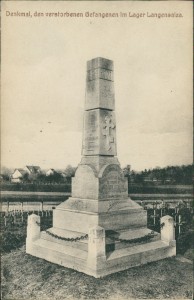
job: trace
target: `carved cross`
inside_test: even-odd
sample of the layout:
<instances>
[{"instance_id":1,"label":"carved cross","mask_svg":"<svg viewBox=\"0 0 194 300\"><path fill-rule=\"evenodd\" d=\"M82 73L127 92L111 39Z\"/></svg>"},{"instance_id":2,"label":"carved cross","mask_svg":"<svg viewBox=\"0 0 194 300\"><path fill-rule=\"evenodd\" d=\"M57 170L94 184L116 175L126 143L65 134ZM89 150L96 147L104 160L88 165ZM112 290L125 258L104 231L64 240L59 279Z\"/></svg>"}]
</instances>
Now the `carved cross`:
<instances>
[{"instance_id":1,"label":"carved cross","mask_svg":"<svg viewBox=\"0 0 194 300\"><path fill-rule=\"evenodd\" d=\"M103 135L106 137L107 149L109 152L111 149L111 143L114 143L114 136L112 134L112 129L116 128L115 127L115 125L112 120L112 116L110 115L111 116L106 115L104 121L103 131Z\"/></svg>"}]
</instances>

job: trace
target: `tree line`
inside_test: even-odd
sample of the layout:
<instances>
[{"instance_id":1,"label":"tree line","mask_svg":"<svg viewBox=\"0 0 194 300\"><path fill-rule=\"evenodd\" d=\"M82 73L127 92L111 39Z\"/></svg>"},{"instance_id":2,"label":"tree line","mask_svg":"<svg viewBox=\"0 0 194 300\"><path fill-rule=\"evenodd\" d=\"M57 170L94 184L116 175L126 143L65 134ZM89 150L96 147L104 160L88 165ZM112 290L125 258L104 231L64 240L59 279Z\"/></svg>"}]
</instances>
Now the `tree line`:
<instances>
[{"instance_id":1,"label":"tree line","mask_svg":"<svg viewBox=\"0 0 194 300\"><path fill-rule=\"evenodd\" d=\"M193 183L193 177L194 165L171 166L168 166L164 168L156 167L152 169L146 169L142 171L138 172L134 170L132 170L130 165L127 165L123 170L124 174L128 179L129 184L185 184L189 185ZM56 172L48 176L43 172L34 177L27 174L24 175L24 182L28 183L32 182L45 183L71 183L71 179L75 174L76 168L69 165L64 169L64 174ZM10 174L14 171L5 167L1 169L1 174L3 181L9 181Z\"/></svg>"},{"instance_id":2,"label":"tree line","mask_svg":"<svg viewBox=\"0 0 194 300\"><path fill-rule=\"evenodd\" d=\"M164 168L156 167L152 169L146 169L140 172L136 172L135 170L132 170L130 165L127 165L123 170L126 177L128 177L128 182L132 184L134 183L141 184L149 184L153 183L158 184L184 184L188 185L192 184L193 180L193 176L194 166L192 163L192 165L172 166L168 166Z\"/></svg>"},{"instance_id":3,"label":"tree line","mask_svg":"<svg viewBox=\"0 0 194 300\"><path fill-rule=\"evenodd\" d=\"M39 173L35 174L31 174L25 173L22 178L22 183L41 183L45 184L60 183L71 184L71 176L72 178L75 174L76 168L71 166L72 165L68 165L63 171L55 171L51 174L47 175L45 170L43 170ZM10 177L14 170L9 168L3 167L1 169L1 180L5 182L9 182L10 181Z\"/></svg>"}]
</instances>

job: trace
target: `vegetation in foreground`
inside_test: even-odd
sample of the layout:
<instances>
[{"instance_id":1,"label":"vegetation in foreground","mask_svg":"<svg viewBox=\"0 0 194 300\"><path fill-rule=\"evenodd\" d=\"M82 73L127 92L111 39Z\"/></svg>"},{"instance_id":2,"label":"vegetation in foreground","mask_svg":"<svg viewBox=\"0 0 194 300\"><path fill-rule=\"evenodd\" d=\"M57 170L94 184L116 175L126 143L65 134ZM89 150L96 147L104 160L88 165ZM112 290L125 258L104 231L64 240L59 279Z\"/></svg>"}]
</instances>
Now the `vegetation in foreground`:
<instances>
[{"instance_id":1,"label":"vegetation in foreground","mask_svg":"<svg viewBox=\"0 0 194 300\"><path fill-rule=\"evenodd\" d=\"M96 279L79 272L53 264L29 255L25 253L25 247L3 255L2 260L2 300L8 299L21 300L41 299L46 300L81 299L165 299L192 299L192 264L176 260L176 258L170 258L110 275L101 279Z\"/></svg>"}]
</instances>

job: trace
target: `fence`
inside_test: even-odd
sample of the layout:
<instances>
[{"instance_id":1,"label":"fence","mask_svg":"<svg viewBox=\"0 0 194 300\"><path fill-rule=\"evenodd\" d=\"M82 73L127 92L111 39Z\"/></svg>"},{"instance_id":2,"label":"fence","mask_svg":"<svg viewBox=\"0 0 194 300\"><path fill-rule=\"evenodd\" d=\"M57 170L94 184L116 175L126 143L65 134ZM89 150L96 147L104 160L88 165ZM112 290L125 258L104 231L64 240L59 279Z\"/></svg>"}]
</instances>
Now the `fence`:
<instances>
[{"instance_id":1,"label":"fence","mask_svg":"<svg viewBox=\"0 0 194 300\"><path fill-rule=\"evenodd\" d=\"M28 216L33 213L34 213L40 216L41 218L41 225L42 229L47 228L52 226L52 222L53 212L52 210L48 210L28 211L27 212L22 210L12 210L14 211L5 212L1 212L1 227L2 231L7 229L11 229L13 232L21 227L26 227L27 223Z\"/></svg>"},{"instance_id":2,"label":"fence","mask_svg":"<svg viewBox=\"0 0 194 300\"><path fill-rule=\"evenodd\" d=\"M171 206L171 203L160 201L151 202L145 201L139 201L140 205L147 211L147 220L148 228L160 232L160 218L165 215L169 215L173 217L175 222L176 227L175 228L176 236L180 234L190 227L191 230L192 222L193 208L190 201L184 202L180 202L174 207ZM41 222L42 226L47 227L52 226L52 222L53 210L45 210L41 209L39 210L23 211L22 209L18 210L14 210L5 212L1 212L1 228L3 229L8 228L12 228L14 231L14 227L18 228L27 224L27 219L29 214L34 213L41 216Z\"/></svg>"},{"instance_id":3,"label":"fence","mask_svg":"<svg viewBox=\"0 0 194 300\"><path fill-rule=\"evenodd\" d=\"M149 203L147 202L139 202L147 212L147 224L149 229L159 232L161 227L160 222L160 218L165 215L169 215L173 217L175 221L175 236L177 243L177 253L183 254L192 247L192 239L193 231L192 227L193 209L190 202L185 203L183 202L179 203L174 207L171 206L171 204L166 202L164 204L162 201ZM34 213L40 216L40 227L41 231L52 227L53 214L53 210L33 210L25 211L21 210L14 210L0 213L1 219L1 248L2 252L6 252L11 250L16 249L24 245L26 240L26 232L28 216L32 213Z\"/></svg>"},{"instance_id":4,"label":"fence","mask_svg":"<svg viewBox=\"0 0 194 300\"><path fill-rule=\"evenodd\" d=\"M160 219L162 216L169 215L173 217L175 222L175 233L176 239L177 239L179 235L183 233L183 234L189 230L193 230L192 229L193 207L192 206L191 201L183 201L179 202L176 206L172 207L170 203L164 202L162 201L158 202L156 201L151 203L147 202L148 203L142 202L140 203L147 212L147 220L148 228L149 228L158 232L160 232Z\"/></svg>"}]
</instances>

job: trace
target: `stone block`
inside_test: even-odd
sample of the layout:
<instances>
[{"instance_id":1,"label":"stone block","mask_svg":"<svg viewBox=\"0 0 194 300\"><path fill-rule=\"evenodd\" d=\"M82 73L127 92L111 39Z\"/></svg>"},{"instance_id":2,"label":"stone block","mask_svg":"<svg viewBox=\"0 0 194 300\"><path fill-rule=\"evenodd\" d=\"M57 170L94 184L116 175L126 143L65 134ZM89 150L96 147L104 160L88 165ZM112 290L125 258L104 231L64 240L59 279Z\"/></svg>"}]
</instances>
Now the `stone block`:
<instances>
[{"instance_id":1,"label":"stone block","mask_svg":"<svg viewBox=\"0 0 194 300\"><path fill-rule=\"evenodd\" d=\"M87 61L87 70L95 69L97 68L101 68L109 70L114 70L114 68L113 61L111 60L100 57L96 58L95 58L89 61Z\"/></svg>"},{"instance_id":2,"label":"stone block","mask_svg":"<svg viewBox=\"0 0 194 300\"><path fill-rule=\"evenodd\" d=\"M89 228L88 247L88 261L90 265L95 266L98 262L98 258L106 260L105 243L105 231L102 227L98 226L94 226L96 227L91 227Z\"/></svg>"},{"instance_id":3,"label":"stone block","mask_svg":"<svg viewBox=\"0 0 194 300\"><path fill-rule=\"evenodd\" d=\"M73 178L72 179L72 197L76 198L87 199L98 199L99 181L97 177L95 175L95 169L90 165L79 165L76 171L75 177Z\"/></svg>"},{"instance_id":4,"label":"stone block","mask_svg":"<svg viewBox=\"0 0 194 300\"><path fill-rule=\"evenodd\" d=\"M34 241L39 239L40 237L40 216L38 216L34 214L33 214L29 216L28 217L27 231L26 246L26 253L32 254L31 253Z\"/></svg>"},{"instance_id":5,"label":"stone block","mask_svg":"<svg viewBox=\"0 0 194 300\"><path fill-rule=\"evenodd\" d=\"M94 167L97 173L97 175L102 168L102 167L107 166L111 164L118 165L120 166L120 164L117 157L111 156L98 156L92 155L90 156L83 156L81 160L80 165L90 165Z\"/></svg>"},{"instance_id":6,"label":"stone block","mask_svg":"<svg viewBox=\"0 0 194 300\"><path fill-rule=\"evenodd\" d=\"M131 229L136 228L140 228L146 226L147 226L147 216L145 211L140 209L135 210L125 209L126 210L122 210L113 212L108 211L107 213L103 213L99 214L99 219L98 223L99 225L107 230L123 230L128 228Z\"/></svg>"},{"instance_id":7,"label":"stone block","mask_svg":"<svg viewBox=\"0 0 194 300\"><path fill-rule=\"evenodd\" d=\"M96 110L86 111L84 115L84 132L82 148L82 155L87 156L93 155L116 156L116 127L115 114L111 111L95 109Z\"/></svg>"},{"instance_id":8,"label":"stone block","mask_svg":"<svg viewBox=\"0 0 194 300\"><path fill-rule=\"evenodd\" d=\"M32 241L38 239L40 236L40 216L33 214L29 216L28 216L27 233L27 239L28 241Z\"/></svg>"},{"instance_id":9,"label":"stone block","mask_svg":"<svg viewBox=\"0 0 194 300\"><path fill-rule=\"evenodd\" d=\"M101 200L116 199L128 199L128 185L127 178L123 174L122 170L118 164L112 164L103 166L98 172L92 164L88 165L80 164L76 171L75 176L72 180L72 197L80 199L91 199L95 200L97 199Z\"/></svg>"},{"instance_id":10,"label":"stone block","mask_svg":"<svg viewBox=\"0 0 194 300\"><path fill-rule=\"evenodd\" d=\"M108 81L112 81L113 82L114 80L113 75L113 71L111 70L106 69L99 67L100 68L91 69L87 71L87 82L92 81L98 79L103 79Z\"/></svg>"},{"instance_id":11,"label":"stone block","mask_svg":"<svg viewBox=\"0 0 194 300\"><path fill-rule=\"evenodd\" d=\"M102 58L97 58L87 62L87 72L86 89L86 93L85 110L90 110L98 108L111 110L115 110L114 82L113 73L113 61Z\"/></svg>"},{"instance_id":12,"label":"stone block","mask_svg":"<svg viewBox=\"0 0 194 300\"><path fill-rule=\"evenodd\" d=\"M86 89L85 110L91 110L99 108L104 109L111 110L115 110L114 82L110 80L99 78L98 79L87 81ZM112 79L113 75L111 75ZM113 71L108 71L111 72Z\"/></svg>"},{"instance_id":13,"label":"stone block","mask_svg":"<svg viewBox=\"0 0 194 300\"><path fill-rule=\"evenodd\" d=\"M78 199L71 198L66 201L58 206L53 212L53 227L78 232L87 233L89 227L98 225L102 227L106 230L116 230L139 228L147 226L147 213L142 207L135 203L133 206L133 200L113 200L117 203L114 207L113 202L111 200L111 206L109 206L109 201L101 201L97 200L97 201L86 199L82 199L80 202L80 208L77 204Z\"/></svg>"},{"instance_id":14,"label":"stone block","mask_svg":"<svg viewBox=\"0 0 194 300\"><path fill-rule=\"evenodd\" d=\"M99 199L124 199L128 198L128 184L126 176L125 178L119 165L108 165L101 169L100 173L99 174L100 179L99 182Z\"/></svg>"},{"instance_id":15,"label":"stone block","mask_svg":"<svg viewBox=\"0 0 194 300\"><path fill-rule=\"evenodd\" d=\"M89 226L94 226L98 225L98 215L93 213L76 211L67 209L62 207L59 205L53 212L53 227L59 228L63 229L77 232L78 231L86 234L88 231Z\"/></svg>"},{"instance_id":16,"label":"stone block","mask_svg":"<svg viewBox=\"0 0 194 300\"><path fill-rule=\"evenodd\" d=\"M166 242L170 244L173 241L175 241L175 233L174 220L172 216L166 215L167 216L163 216L160 221L162 225L163 224L164 224L161 229L161 240Z\"/></svg>"}]
</instances>

